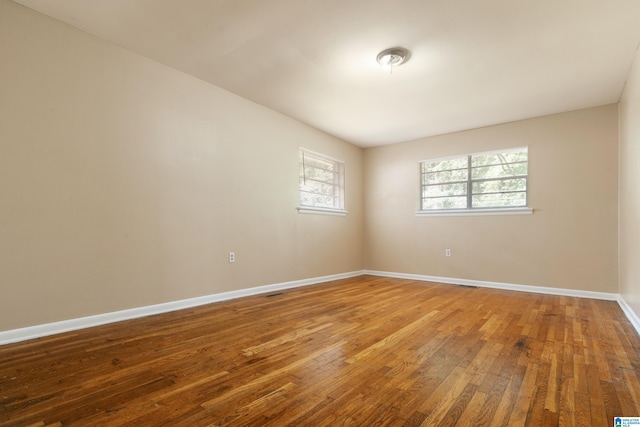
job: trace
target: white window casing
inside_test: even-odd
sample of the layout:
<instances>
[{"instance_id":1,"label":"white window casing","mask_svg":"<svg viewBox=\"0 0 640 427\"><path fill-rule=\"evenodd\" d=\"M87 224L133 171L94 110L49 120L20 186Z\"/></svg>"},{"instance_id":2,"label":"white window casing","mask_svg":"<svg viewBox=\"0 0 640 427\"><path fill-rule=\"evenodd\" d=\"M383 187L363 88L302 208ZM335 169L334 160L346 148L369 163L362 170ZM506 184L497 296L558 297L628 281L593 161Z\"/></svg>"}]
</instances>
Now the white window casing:
<instances>
[{"instance_id":1,"label":"white window casing","mask_svg":"<svg viewBox=\"0 0 640 427\"><path fill-rule=\"evenodd\" d=\"M335 215L346 215L344 203L345 171L344 162L325 155L302 148L299 151L299 203L298 212L303 213L309 213Z\"/></svg>"},{"instance_id":2,"label":"white window casing","mask_svg":"<svg viewBox=\"0 0 640 427\"><path fill-rule=\"evenodd\" d=\"M533 211L528 205L528 146L495 151L485 152L420 161L420 198L418 216L443 215L527 214Z\"/></svg>"}]
</instances>

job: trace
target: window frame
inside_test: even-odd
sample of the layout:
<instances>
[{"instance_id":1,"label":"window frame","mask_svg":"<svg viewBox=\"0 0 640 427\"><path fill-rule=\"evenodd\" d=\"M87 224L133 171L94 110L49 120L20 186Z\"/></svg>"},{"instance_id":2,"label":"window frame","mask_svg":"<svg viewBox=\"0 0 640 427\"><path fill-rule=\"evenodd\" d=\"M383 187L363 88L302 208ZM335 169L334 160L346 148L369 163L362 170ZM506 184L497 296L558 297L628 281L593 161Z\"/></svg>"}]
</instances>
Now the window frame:
<instances>
[{"instance_id":1,"label":"window frame","mask_svg":"<svg viewBox=\"0 0 640 427\"><path fill-rule=\"evenodd\" d=\"M498 215L529 214L533 213L533 209L529 205L529 146L516 147L472 153L422 160L418 162L418 197L418 209L415 216L458 216L481 215ZM466 200L466 207L462 208L428 209L423 209L424 197L424 163L440 162L450 160L461 160L466 159L466 168L458 168L458 170L466 169L466 179L459 181L459 183L465 183L467 190L464 196ZM473 183L499 180L516 179L522 179L523 177L525 181L525 205L514 207L508 206L486 207L473 207ZM479 156L495 154L502 154L527 149L527 175L508 176L500 178L474 179L472 174L473 168L472 161L475 156ZM458 181L450 181L446 184L458 183Z\"/></svg>"},{"instance_id":2,"label":"window frame","mask_svg":"<svg viewBox=\"0 0 640 427\"><path fill-rule=\"evenodd\" d=\"M343 216L347 214L345 207L345 162L339 159L314 151L300 147L298 158L299 164L298 205L297 209L299 213L304 214L338 215ZM302 189L302 180L305 179L304 172L304 161L306 155L321 162L332 163L337 170L334 182L322 181L318 181L333 186L334 194L334 207L315 205L303 204L302 193L309 192Z\"/></svg>"}]
</instances>

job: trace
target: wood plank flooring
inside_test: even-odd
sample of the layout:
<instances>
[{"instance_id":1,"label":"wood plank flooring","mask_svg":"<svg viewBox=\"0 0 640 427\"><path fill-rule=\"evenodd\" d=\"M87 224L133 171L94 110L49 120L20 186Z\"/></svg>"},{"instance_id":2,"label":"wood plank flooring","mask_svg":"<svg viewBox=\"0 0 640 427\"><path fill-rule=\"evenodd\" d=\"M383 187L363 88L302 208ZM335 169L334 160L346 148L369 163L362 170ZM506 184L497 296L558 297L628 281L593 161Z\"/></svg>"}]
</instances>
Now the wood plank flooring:
<instances>
[{"instance_id":1,"label":"wood plank flooring","mask_svg":"<svg viewBox=\"0 0 640 427\"><path fill-rule=\"evenodd\" d=\"M615 302L476 288L367 276L284 291L280 295L251 297L58 335L0 347L0 426L482 426L611 426L614 416L640 416L640 339Z\"/></svg>"}]
</instances>

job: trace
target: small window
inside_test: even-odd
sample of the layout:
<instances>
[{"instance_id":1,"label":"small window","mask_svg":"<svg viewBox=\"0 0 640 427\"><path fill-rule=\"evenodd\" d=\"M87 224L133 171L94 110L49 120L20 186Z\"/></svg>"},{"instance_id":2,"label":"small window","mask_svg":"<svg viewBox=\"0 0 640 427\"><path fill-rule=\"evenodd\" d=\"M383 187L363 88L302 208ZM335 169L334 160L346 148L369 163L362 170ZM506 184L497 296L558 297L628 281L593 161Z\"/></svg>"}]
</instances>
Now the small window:
<instances>
[{"instance_id":1,"label":"small window","mask_svg":"<svg viewBox=\"0 0 640 427\"><path fill-rule=\"evenodd\" d=\"M300 206L299 210L324 211L340 213L344 213L344 163L340 161L321 154L309 151L304 149L300 149L299 156L299 184Z\"/></svg>"},{"instance_id":2,"label":"small window","mask_svg":"<svg viewBox=\"0 0 640 427\"><path fill-rule=\"evenodd\" d=\"M527 192L528 168L528 147L507 150L472 154L444 159L429 160L421 162L421 212L436 211L526 208L528 203Z\"/></svg>"}]
</instances>

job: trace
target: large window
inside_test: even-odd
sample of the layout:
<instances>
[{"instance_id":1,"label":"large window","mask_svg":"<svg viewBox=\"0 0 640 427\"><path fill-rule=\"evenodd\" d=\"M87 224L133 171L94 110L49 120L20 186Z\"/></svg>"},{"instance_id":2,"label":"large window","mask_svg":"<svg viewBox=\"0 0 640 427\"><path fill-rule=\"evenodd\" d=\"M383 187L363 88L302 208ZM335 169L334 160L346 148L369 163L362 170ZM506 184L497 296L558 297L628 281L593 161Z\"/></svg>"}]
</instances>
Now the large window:
<instances>
[{"instance_id":1,"label":"large window","mask_svg":"<svg viewBox=\"0 0 640 427\"><path fill-rule=\"evenodd\" d=\"M473 154L442 159L429 160L421 162L421 212L485 209L514 208L527 207L528 153L527 147L506 150Z\"/></svg>"},{"instance_id":2,"label":"large window","mask_svg":"<svg viewBox=\"0 0 640 427\"><path fill-rule=\"evenodd\" d=\"M318 153L300 148L299 157L300 169L299 180L300 208L313 210L315 211L344 212L344 163L340 161Z\"/></svg>"}]
</instances>

